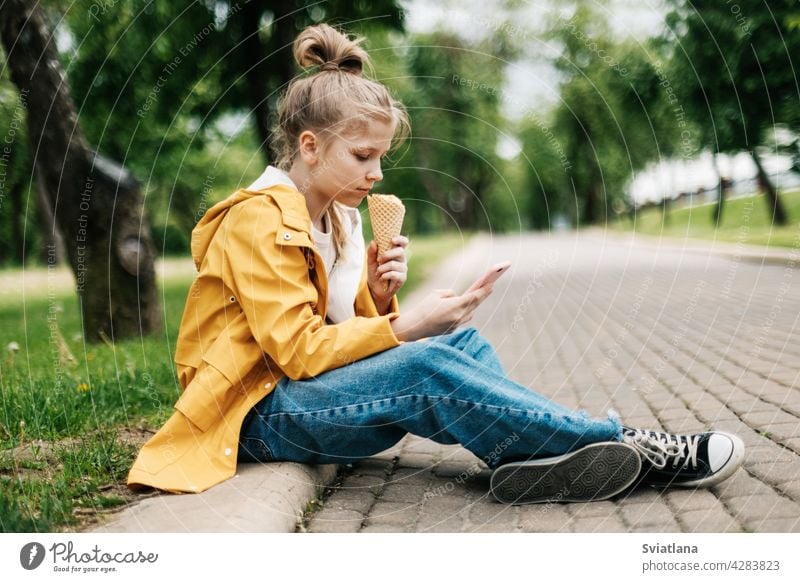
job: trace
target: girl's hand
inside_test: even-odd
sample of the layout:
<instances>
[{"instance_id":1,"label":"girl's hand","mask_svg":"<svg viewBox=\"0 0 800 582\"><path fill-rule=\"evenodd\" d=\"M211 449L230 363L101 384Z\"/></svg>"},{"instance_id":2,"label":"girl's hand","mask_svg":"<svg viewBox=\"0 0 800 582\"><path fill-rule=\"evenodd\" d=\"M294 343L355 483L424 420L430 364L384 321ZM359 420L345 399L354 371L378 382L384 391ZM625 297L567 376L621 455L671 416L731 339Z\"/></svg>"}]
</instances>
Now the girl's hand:
<instances>
[{"instance_id":1,"label":"girl's hand","mask_svg":"<svg viewBox=\"0 0 800 582\"><path fill-rule=\"evenodd\" d=\"M410 309L404 311L391 322L392 329L398 339L402 341L413 341L430 336L446 334L471 321L475 310L493 292L493 288L491 284L457 296L454 291L447 289L434 291L424 298L421 302Z\"/></svg>"},{"instance_id":2,"label":"girl's hand","mask_svg":"<svg viewBox=\"0 0 800 582\"><path fill-rule=\"evenodd\" d=\"M409 239L401 234L392 239L393 247L385 253L379 254L377 244L373 239L367 250L368 274L368 285L374 300L379 307L387 307L392 298L406 282L408 269L405 252L405 248L409 243Z\"/></svg>"}]
</instances>

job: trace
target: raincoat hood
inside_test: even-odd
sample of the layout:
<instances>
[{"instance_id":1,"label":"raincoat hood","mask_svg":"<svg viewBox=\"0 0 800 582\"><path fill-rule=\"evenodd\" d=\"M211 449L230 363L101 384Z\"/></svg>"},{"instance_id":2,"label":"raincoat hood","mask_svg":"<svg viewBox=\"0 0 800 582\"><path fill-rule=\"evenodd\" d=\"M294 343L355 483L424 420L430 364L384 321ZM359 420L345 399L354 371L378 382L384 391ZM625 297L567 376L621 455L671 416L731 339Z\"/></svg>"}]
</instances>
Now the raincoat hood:
<instances>
[{"instance_id":1,"label":"raincoat hood","mask_svg":"<svg viewBox=\"0 0 800 582\"><path fill-rule=\"evenodd\" d=\"M306 220L309 226L303 230L310 232L311 219L306 206L304 197L300 194L295 185L285 172L273 166L268 166L259 178L245 189L239 189L227 198L208 209L202 218L193 229L191 239L191 252L195 266L198 271L213 239L228 211L235 205L250 199L264 194L264 190L274 189L272 193L282 210L286 213L297 218L301 225Z\"/></svg>"}]
</instances>

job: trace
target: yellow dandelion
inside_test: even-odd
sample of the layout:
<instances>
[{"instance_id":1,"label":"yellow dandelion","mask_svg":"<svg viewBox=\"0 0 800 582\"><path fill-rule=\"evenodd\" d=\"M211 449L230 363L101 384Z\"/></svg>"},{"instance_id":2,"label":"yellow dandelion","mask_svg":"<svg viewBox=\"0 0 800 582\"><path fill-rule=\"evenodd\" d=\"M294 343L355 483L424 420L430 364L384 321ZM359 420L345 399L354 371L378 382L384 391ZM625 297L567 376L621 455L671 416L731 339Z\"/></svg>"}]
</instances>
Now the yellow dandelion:
<instances>
[{"instance_id":1,"label":"yellow dandelion","mask_svg":"<svg viewBox=\"0 0 800 582\"><path fill-rule=\"evenodd\" d=\"M76 391L80 393L84 393L89 391L91 389L88 383L84 382L82 382L76 387Z\"/></svg>"}]
</instances>

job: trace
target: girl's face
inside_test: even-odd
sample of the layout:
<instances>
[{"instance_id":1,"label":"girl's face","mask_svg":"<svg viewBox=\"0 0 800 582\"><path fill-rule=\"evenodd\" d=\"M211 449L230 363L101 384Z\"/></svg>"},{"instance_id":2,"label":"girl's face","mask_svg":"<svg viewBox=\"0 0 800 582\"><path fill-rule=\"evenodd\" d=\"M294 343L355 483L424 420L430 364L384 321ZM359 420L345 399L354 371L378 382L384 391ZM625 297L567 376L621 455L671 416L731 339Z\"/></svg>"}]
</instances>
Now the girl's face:
<instances>
[{"instance_id":1,"label":"girl's face","mask_svg":"<svg viewBox=\"0 0 800 582\"><path fill-rule=\"evenodd\" d=\"M349 207L357 207L367 195L374 184L382 179L381 163L390 146L395 130L395 123L369 118L367 123L358 130L328 137L315 165L311 170L313 181L312 187L320 197L326 200L335 200Z\"/></svg>"}]
</instances>

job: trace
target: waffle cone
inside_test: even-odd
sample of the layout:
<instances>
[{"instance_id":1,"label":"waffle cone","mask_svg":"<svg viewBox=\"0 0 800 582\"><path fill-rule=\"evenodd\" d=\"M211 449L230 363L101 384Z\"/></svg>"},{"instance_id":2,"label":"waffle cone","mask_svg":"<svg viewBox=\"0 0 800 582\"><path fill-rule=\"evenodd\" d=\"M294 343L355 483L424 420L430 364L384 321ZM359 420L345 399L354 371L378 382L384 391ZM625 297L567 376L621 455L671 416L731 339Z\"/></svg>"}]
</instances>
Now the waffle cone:
<instances>
[{"instance_id":1,"label":"waffle cone","mask_svg":"<svg viewBox=\"0 0 800 582\"><path fill-rule=\"evenodd\" d=\"M374 238L381 254L392 248L392 238L400 234L402 227L405 212L405 208L401 200L392 194L374 194L367 197L368 205Z\"/></svg>"}]
</instances>

